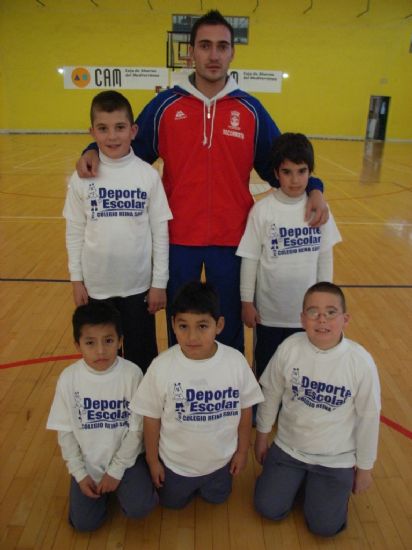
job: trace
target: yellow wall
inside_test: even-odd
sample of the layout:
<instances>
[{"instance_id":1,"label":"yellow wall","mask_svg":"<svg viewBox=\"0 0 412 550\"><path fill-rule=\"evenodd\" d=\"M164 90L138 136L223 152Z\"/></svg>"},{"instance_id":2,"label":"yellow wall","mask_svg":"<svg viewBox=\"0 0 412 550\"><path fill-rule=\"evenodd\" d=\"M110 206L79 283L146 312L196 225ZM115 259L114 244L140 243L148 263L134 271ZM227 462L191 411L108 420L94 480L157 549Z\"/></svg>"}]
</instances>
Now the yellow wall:
<instances>
[{"instance_id":1,"label":"yellow wall","mask_svg":"<svg viewBox=\"0 0 412 550\"><path fill-rule=\"evenodd\" d=\"M412 30L412 5L411 0L372 0L369 13L356 17L366 8L367 0L313 0L313 7L307 14L302 13L310 4L309 0L232 0L213 2L203 0L203 11L217 7L226 15L250 16L249 45L237 47L233 68L279 70L289 72L290 78L283 82L282 94L257 94L282 130L299 130L311 135L364 137L370 95L391 95L387 139L412 139L412 56L409 52ZM200 13L200 2L184 0L97 0L98 8L90 0L41 0L45 7L35 0L0 0L0 129L22 130L27 129L75 130L88 128L89 103L96 90L64 90L62 76L56 72L59 66L164 66L166 31L171 29L171 13ZM136 114L153 95L151 91L127 90L124 94L131 100Z\"/></svg>"}]
</instances>

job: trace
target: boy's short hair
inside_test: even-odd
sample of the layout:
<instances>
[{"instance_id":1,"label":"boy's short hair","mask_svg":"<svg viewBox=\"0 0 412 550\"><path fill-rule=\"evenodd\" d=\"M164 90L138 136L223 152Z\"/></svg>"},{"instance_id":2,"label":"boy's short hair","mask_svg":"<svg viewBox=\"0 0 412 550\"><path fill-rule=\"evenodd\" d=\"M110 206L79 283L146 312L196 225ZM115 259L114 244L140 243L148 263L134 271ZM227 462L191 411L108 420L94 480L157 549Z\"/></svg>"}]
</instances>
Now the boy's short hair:
<instances>
[{"instance_id":1,"label":"boy's short hair","mask_svg":"<svg viewBox=\"0 0 412 550\"><path fill-rule=\"evenodd\" d=\"M272 167L277 172L282 162L289 160L296 164L300 164L305 163L308 167L310 172L313 172L314 168L314 151L311 143L306 136L300 133L286 133L282 134L274 140L271 153Z\"/></svg>"},{"instance_id":2,"label":"boy's short hair","mask_svg":"<svg viewBox=\"0 0 412 550\"><path fill-rule=\"evenodd\" d=\"M319 282L311 286L306 292L304 296L303 303L303 309L304 309L308 297L316 292L327 293L337 296L340 298L341 305L343 313L346 313L346 301L345 296L343 292L340 287L330 282Z\"/></svg>"},{"instance_id":3,"label":"boy's short hair","mask_svg":"<svg viewBox=\"0 0 412 550\"><path fill-rule=\"evenodd\" d=\"M94 302L79 306L75 309L72 319L74 342L79 343L82 329L84 325L113 325L119 338L122 338L123 332L120 313L110 302L101 301L99 302Z\"/></svg>"},{"instance_id":4,"label":"boy's short hair","mask_svg":"<svg viewBox=\"0 0 412 550\"><path fill-rule=\"evenodd\" d=\"M196 37L199 27L206 25L222 25L226 27L230 32L231 38L231 45L233 48L234 42L234 30L232 26L222 15L218 10L210 10L203 16L196 20L191 29L190 38L190 45L193 47L195 44Z\"/></svg>"},{"instance_id":5,"label":"boy's short hair","mask_svg":"<svg viewBox=\"0 0 412 550\"><path fill-rule=\"evenodd\" d=\"M108 90L98 93L93 99L91 105L90 113L91 125L93 126L95 114L98 111L111 113L111 112L119 110L126 112L127 117L131 124L134 124L134 118L132 108L127 98L117 91Z\"/></svg>"},{"instance_id":6,"label":"boy's short hair","mask_svg":"<svg viewBox=\"0 0 412 550\"><path fill-rule=\"evenodd\" d=\"M206 282L192 281L181 287L174 298L171 307L171 314L173 318L180 313L204 313L209 314L217 321L220 316L220 303L218 295L213 286Z\"/></svg>"}]
</instances>

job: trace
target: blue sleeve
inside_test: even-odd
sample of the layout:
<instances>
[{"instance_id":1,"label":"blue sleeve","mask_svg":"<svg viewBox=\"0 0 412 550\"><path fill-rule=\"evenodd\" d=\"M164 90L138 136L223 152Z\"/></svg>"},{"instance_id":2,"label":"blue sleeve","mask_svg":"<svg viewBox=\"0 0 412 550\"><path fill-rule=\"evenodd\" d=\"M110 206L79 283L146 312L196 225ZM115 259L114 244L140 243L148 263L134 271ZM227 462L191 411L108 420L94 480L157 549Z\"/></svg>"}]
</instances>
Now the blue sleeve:
<instances>
[{"instance_id":1,"label":"blue sleeve","mask_svg":"<svg viewBox=\"0 0 412 550\"><path fill-rule=\"evenodd\" d=\"M261 103L255 100L255 106L257 119L256 120L255 154L254 165L255 170L263 180L268 182L272 187L279 187L278 183L272 168L271 157L271 150L274 139L280 135L280 131L268 113L261 104Z\"/></svg>"},{"instance_id":2,"label":"blue sleeve","mask_svg":"<svg viewBox=\"0 0 412 550\"><path fill-rule=\"evenodd\" d=\"M159 96L157 96L147 104L137 118L136 121L138 128L137 134L131 145L135 154L142 159L151 164L158 158L157 143L157 131L156 114L158 110L157 105Z\"/></svg>"},{"instance_id":3,"label":"blue sleeve","mask_svg":"<svg viewBox=\"0 0 412 550\"><path fill-rule=\"evenodd\" d=\"M97 146L96 142L91 142L82 152L82 156L86 151L91 150L98 150L98 146Z\"/></svg>"},{"instance_id":4,"label":"blue sleeve","mask_svg":"<svg viewBox=\"0 0 412 550\"><path fill-rule=\"evenodd\" d=\"M316 189L322 192L323 194L324 186L322 180L316 177L312 176L309 179L307 188L306 190L308 194L311 191Z\"/></svg>"},{"instance_id":5,"label":"blue sleeve","mask_svg":"<svg viewBox=\"0 0 412 550\"><path fill-rule=\"evenodd\" d=\"M158 145L159 139L159 128L162 115L173 102L179 99L183 93L179 92L177 85L160 93L150 101L139 115L136 121L138 127L138 131L135 139L132 143L132 147L136 155L151 164L159 157Z\"/></svg>"}]
</instances>

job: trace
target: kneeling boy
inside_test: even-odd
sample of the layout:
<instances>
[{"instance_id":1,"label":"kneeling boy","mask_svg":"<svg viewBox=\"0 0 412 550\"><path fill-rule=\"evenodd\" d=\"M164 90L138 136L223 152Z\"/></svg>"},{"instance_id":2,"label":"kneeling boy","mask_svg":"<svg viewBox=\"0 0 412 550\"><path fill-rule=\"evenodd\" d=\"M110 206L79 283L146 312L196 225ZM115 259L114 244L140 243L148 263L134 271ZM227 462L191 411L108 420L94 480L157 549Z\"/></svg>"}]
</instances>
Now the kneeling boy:
<instances>
[{"instance_id":1,"label":"kneeling boy","mask_svg":"<svg viewBox=\"0 0 412 550\"><path fill-rule=\"evenodd\" d=\"M58 440L71 477L69 521L79 531L91 531L97 529L105 519L108 495L112 492L116 492L120 505L128 517L140 518L150 512L158 501L143 454L142 419L129 410L129 403L143 376L138 366L118 356L118 350L122 342L121 314L108 303L98 302L77 307L73 316L73 329L75 343L83 358L65 369L60 376L46 428L58 431Z\"/></svg>"},{"instance_id":2,"label":"kneeling boy","mask_svg":"<svg viewBox=\"0 0 412 550\"><path fill-rule=\"evenodd\" d=\"M163 353L154 360L130 404L130 408L137 413L144 415L144 434L147 460L155 486L159 488L160 504L173 508L183 508L197 492L209 503L223 503L231 492L232 476L241 472L246 465L251 432L251 406L263 400L261 391L247 362L239 351L217 342L215 338L223 328L224 320L220 315L217 295L210 285L196 281L185 285L176 296L172 308L172 325L178 344Z\"/></svg>"},{"instance_id":3,"label":"kneeling boy","mask_svg":"<svg viewBox=\"0 0 412 550\"><path fill-rule=\"evenodd\" d=\"M351 492L360 493L366 490L372 482L371 472L377 453L380 405L380 388L376 366L368 352L358 344L344 337L343 330L349 321L343 293L340 288L330 282L319 282L308 289L304 298L301 320L305 333L296 333L283 342L267 366L260 380L265 400L258 408L255 453L257 460L263 464L262 474L257 480L255 492L255 508L265 517L275 520L283 519L290 511L299 488L305 485L304 514L310 531L323 536L333 536L346 527L348 500ZM269 447L268 437L279 411L278 428L273 445Z\"/></svg>"}]
</instances>

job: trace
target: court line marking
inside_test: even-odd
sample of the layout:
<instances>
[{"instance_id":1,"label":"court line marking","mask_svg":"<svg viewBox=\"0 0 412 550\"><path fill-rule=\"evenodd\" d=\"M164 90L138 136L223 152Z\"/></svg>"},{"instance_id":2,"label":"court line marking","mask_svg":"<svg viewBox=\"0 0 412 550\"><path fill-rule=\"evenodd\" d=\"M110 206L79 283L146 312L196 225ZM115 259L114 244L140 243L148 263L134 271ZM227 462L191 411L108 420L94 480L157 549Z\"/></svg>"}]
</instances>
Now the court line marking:
<instances>
[{"instance_id":1,"label":"court line marking","mask_svg":"<svg viewBox=\"0 0 412 550\"><path fill-rule=\"evenodd\" d=\"M61 149L57 149L53 151L46 154L41 155L22 163L17 164L12 167L15 169L21 169L23 166L32 165L36 162L40 160L54 156L56 156L56 154L61 152Z\"/></svg>"},{"instance_id":2,"label":"court line marking","mask_svg":"<svg viewBox=\"0 0 412 550\"><path fill-rule=\"evenodd\" d=\"M382 226L399 228L400 227L412 227L412 222L359 222L343 221L336 219L337 223L340 225L350 225L355 226L359 225ZM31 220L64 220L63 216L0 216L0 220L8 221Z\"/></svg>"},{"instance_id":3,"label":"court line marking","mask_svg":"<svg viewBox=\"0 0 412 550\"><path fill-rule=\"evenodd\" d=\"M412 288L412 284L400 284L396 285L388 284L338 284L343 288L384 288L395 289ZM55 279L33 278L14 278L0 277L0 282L27 282L50 283L70 283L71 281L67 279Z\"/></svg>"},{"instance_id":4,"label":"court line marking","mask_svg":"<svg viewBox=\"0 0 412 550\"><path fill-rule=\"evenodd\" d=\"M348 173L354 176L359 176L359 172L356 172L349 169L338 163L337 163L322 155L317 154L316 157L317 159L321 159L326 162L342 170L343 171Z\"/></svg>"},{"instance_id":5,"label":"court line marking","mask_svg":"<svg viewBox=\"0 0 412 550\"><path fill-rule=\"evenodd\" d=\"M0 216L0 220L6 220L11 221L24 219L22 220L61 220L65 219L61 216Z\"/></svg>"},{"instance_id":6,"label":"court line marking","mask_svg":"<svg viewBox=\"0 0 412 550\"><path fill-rule=\"evenodd\" d=\"M0 364L0 369L4 369L43 363L50 362L55 362L65 360L77 360L83 357L79 354L72 354L68 355L49 356L40 358L22 360L9 363ZM388 426L406 437L412 440L412 431L411 431L399 424L381 414L380 417L380 421L384 424Z\"/></svg>"},{"instance_id":7,"label":"court line marking","mask_svg":"<svg viewBox=\"0 0 412 550\"><path fill-rule=\"evenodd\" d=\"M0 191L1 195L6 195L14 197L22 197L38 199L60 200L62 201L66 198L64 196L60 196L56 197L56 196L41 195L37 195L22 193L9 192L5 191Z\"/></svg>"}]
</instances>

